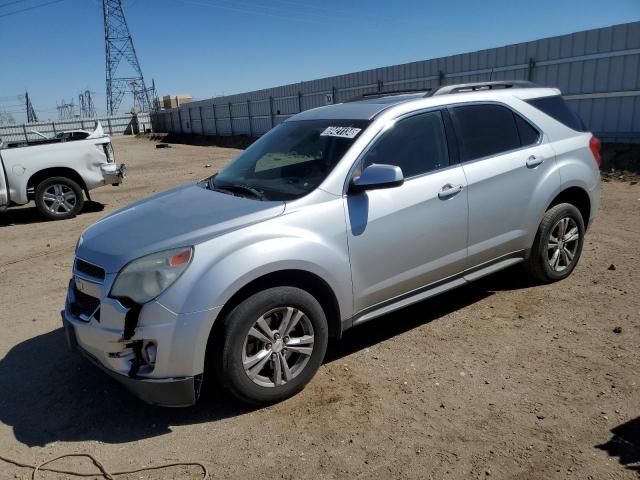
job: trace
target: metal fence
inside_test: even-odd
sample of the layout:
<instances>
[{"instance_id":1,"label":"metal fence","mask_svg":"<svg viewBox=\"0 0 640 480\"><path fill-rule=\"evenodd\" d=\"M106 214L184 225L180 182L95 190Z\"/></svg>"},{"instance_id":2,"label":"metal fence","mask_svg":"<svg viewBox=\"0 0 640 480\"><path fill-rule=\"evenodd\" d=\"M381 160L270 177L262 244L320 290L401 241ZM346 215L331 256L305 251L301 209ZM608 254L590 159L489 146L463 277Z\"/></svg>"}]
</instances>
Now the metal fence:
<instances>
[{"instance_id":1,"label":"metal fence","mask_svg":"<svg viewBox=\"0 0 640 480\"><path fill-rule=\"evenodd\" d=\"M290 116L304 110L348 100L363 94L418 89L431 89L447 84L508 79L530 80L538 84L560 88L571 106L582 118L590 129L605 141L640 143L640 22L624 24L468 53L363 71L256 91L192 102L170 110L162 110L152 115L153 131L208 135L261 135Z\"/></svg>"},{"instance_id":2,"label":"metal fence","mask_svg":"<svg viewBox=\"0 0 640 480\"><path fill-rule=\"evenodd\" d=\"M96 121L100 121L103 127L104 131L110 135L129 134L144 132L152 128L151 116L147 113L141 113L137 115L111 116L69 120L59 120L55 121L8 125L0 126L0 140L7 143L41 140L43 138L32 131L37 131L48 137L52 137L59 133L64 131L80 129L87 130L93 130Z\"/></svg>"}]
</instances>

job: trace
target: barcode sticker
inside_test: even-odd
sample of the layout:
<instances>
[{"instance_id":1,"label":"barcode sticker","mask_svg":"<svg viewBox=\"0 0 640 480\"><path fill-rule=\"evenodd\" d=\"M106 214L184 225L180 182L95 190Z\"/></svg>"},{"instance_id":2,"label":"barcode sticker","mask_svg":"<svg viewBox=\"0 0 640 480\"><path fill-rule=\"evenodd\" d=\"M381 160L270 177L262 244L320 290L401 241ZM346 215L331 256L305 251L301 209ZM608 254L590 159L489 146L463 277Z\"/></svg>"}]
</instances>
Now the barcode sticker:
<instances>
[{"instance_id":1,"label":"barcode sticker","mask_svg":"<svg viewBox=\"0 0 640 480\"><path fill-rule=\"evenodd\" d=\"M333 126L328 126L319 136L328 136L346 138L352 139L362 130L359 128L347 127Z\"/></svg>"}]
</instances>

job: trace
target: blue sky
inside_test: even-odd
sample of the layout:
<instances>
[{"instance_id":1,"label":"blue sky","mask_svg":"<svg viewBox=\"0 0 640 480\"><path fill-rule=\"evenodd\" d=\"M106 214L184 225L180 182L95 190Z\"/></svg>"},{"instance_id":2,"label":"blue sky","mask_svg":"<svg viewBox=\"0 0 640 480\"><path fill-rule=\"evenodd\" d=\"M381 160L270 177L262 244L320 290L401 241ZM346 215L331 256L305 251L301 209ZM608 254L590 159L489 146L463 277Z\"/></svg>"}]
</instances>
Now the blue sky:
<instances>
[{"instance_id":1,"label":"blue sky","mask_svg":"<svg viewBox=\"0 0 640 480\"><path fill-rule=\"evenodd\" d=\"M124 0L125 10L143 71L148 82L155 78L159 94L190 93L196 98L235 93L370 68L431 58L615 24L640 20L640 0L588 1L584 0L490 1L350 0L268 0ZM0 108L12 110L17 101L5 98L28 90L40 118L56 118L55 104L63 99L69 100L85 88L95 92L98 112L105 110L105 73L101 0L68 0L13 15L4 14L48 2L44 0L0 0ZM122 107L131 106L127 99Z\"/></svg>"}]
</instances>

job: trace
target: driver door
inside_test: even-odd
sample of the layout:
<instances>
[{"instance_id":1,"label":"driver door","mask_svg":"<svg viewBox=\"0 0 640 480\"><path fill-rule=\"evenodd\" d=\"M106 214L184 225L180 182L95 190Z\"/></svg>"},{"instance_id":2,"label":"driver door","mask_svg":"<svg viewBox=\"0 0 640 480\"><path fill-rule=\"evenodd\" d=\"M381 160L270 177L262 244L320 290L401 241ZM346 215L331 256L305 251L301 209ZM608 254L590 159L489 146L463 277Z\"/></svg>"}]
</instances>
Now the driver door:
<instances>
[{"instance_id":1,"label":"driver door","mask_svg":"<svg viewBox=\"0 0 640 480\"><path fill-rule=\"evenodd\" d=\"M397 165L402 169L405 180L402 186L347 194L344 198L347 219L348 239L354 294L354 310L356 314L372 307L380 307L414 293L426 286L463 271L466 264L468 211L466 181L461 167L450 159L442 111L427 111L400 119L376 139L365 153L354 175L372 163Z\"/></svg>"}]
</instances>

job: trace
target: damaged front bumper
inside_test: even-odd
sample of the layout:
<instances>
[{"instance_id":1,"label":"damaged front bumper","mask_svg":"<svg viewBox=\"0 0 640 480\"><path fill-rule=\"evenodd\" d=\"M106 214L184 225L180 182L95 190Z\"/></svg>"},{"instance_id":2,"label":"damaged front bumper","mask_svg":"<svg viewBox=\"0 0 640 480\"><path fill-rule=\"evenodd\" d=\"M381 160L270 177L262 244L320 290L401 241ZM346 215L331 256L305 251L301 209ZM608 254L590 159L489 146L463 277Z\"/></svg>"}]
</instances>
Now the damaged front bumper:
<instances>
[{"instance_id":1,"label":"damaged front bumper","mask_svg":"<svg viewBox=\"0 0 640 480\"><path fill-rule=\"evenodd\" d=\"M69 348L73 351L78 351L94 365L120 383L137 397L149 404L167 407L178 407L191 406L197 402L202 379L202 374L192 377L160 379L134 378L114 372L106 367L93 355L78 345L74 325L65 319L65 312L61 311L65 333Z\"/></svg>"},{"instance_id":2,"label":"damaged front bumper","mask_svg":"<svg viewBox=\"0 0 640 480\"><path fill-rule=\"evenodd\" d=\"M75 324L67 318L66 312L62 310L61 314L67 343L71 351L78 351L93 364L120 383L137 397L149 404L170 407L181 407L194 405L198 399L202 379L202 375L178 378L150 378L132 377L114 371L106 367L92 354L78 343Z\"/></svg>"},{"instance_id":3,"label":"damaged front bumper","mask_svg":"<svg viewBox=\"0 0 640 480\"><path fill-rule=\"evenodd\" d=\"M193 326L194 333L204 317L195 315L177 315L156 304L145 306L142 313L136 311L143 319L153 318L154 324L138 325L138 317L131 336L125 333L125 319L130 310L114 299L104 297L101 301L83 292L95 294L93 285L86 281L81 281L82 291L78 289L73 278L70 283L65 308L61 313L62 320L68 344L72 351L79 351L93 363L123 385L135 395L147 403L162 406L187 406L195 404L199 396L202 379L202 373L188 374L197 370L194 366L194 358L189 355L194 353L195 348L183 348L194 340L176 333L176 325ZM151 362L145 349L150 344L154 345L157 353Z\"/></svg>"},{"instance_id":4,"label":"damaged front bumper","mask_svg":"<svg viewBox=\"0 0 640 480\"><path fill-rule=\"evenodd\" d=\"M126 177L127 169L126 164L123 163L118 166L114 163L109 163L101 165L101 171L104 178L104 183L114 186L120 185Z\"/></svg>"}]
</instances>

